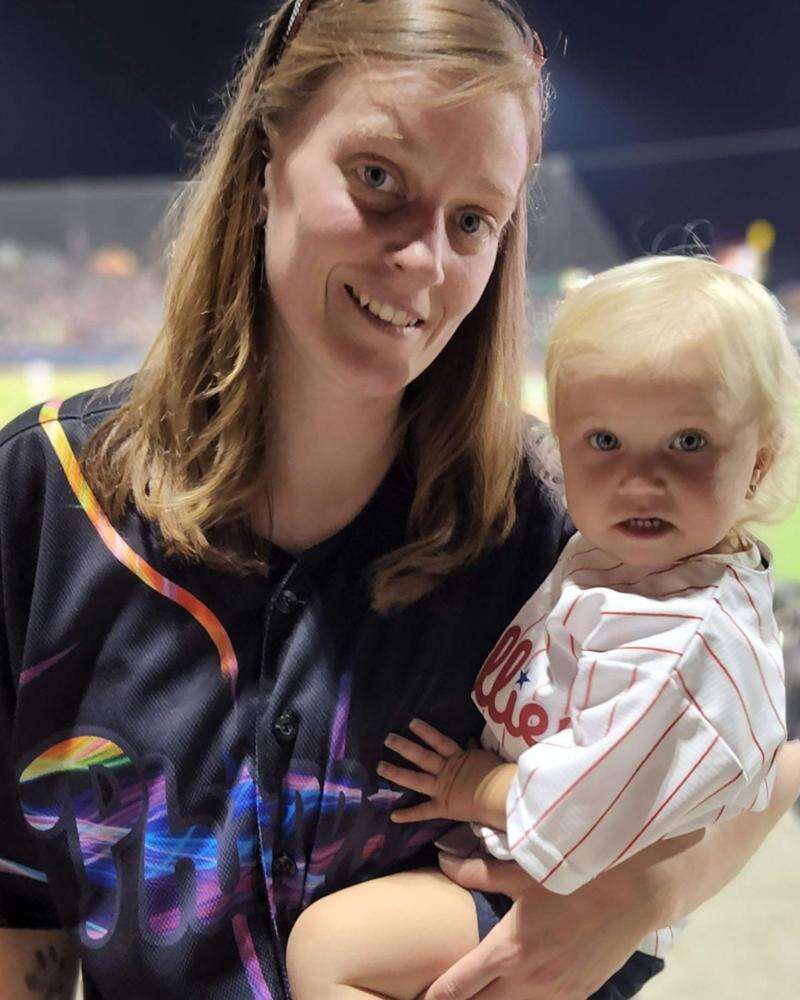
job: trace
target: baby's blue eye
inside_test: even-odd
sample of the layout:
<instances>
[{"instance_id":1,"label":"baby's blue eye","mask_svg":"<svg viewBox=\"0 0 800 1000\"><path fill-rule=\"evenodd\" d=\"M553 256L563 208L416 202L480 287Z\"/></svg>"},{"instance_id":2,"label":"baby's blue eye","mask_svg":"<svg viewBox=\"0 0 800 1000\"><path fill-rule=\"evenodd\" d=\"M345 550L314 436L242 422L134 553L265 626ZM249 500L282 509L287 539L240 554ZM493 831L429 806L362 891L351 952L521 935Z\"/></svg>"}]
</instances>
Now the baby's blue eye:
<instances>
[{"instance_id":1,"label":"baby's blue eye","mask_svg":"<svg viewBox=\"0 0 800 1000\"><path fill-rule=\"evenodd\" d=\"M703 449L707 443L706 440L700 432L690 430L679 433L673 440L671 446L680 451L687 452L695 452Z\"/></svg>"},{"instance_id":2,"label":"baby's blue eye","mask_svg":"<svg viewBox=\"0 0 800 1000\"><path fill-rule=\"evenodd\" d=\"M591 433L588 439L591 446L597 450L604 451L609 451L614 450L619 447L619 440L612 432L606 431L600 431Z\"/></svg>"}]
</instances>

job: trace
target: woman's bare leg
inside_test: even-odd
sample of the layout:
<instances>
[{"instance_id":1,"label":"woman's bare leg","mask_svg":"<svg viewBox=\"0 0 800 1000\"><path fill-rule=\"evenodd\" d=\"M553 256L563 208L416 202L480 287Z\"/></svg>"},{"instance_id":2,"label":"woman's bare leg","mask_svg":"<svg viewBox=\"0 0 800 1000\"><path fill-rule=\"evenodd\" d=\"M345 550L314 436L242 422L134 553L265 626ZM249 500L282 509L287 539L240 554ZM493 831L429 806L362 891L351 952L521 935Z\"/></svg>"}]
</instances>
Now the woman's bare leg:
<instances>
[{"instance_id":1,"label":"woman's bare leg","mask_svg":"<svg viewBox=\"0 0 800 1000\"><path fill-rule=\"evenodd\" d=\"M317 901L300 916L292 931L287 950L287 964L294 1000L353 1000L370 997L385 1000L412 1000L442 973L478 943L477 914L472 896L437 870L427 869L400 873L352 886Z\"/></svg>"}]
</instances>

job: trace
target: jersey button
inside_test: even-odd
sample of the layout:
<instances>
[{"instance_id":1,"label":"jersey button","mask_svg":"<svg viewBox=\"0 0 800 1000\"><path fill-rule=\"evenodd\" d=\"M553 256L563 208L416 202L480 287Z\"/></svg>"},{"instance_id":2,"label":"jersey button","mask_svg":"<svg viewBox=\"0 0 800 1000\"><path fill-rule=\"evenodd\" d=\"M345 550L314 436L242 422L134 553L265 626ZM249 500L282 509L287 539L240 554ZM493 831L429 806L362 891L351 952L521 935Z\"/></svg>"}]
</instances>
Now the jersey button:
<instances>
[{"instance_id":1,"label":"jersey button","mask_svg":"<svg viewBox=\"0 0 800 1000\"><path fill-rule=\"evenodd\" d=\"M273 733L276 739L280 744L285 745L291 744L296 738L299 726L299 720L297 715L293 711L286 710L281 713L276 720L273 726Z\"/></svg>"},{"instance_id":2,"label":"jersey button","mask_svg":"<svg viewBox=\"0 0 800 1000\"><path fill-rule=\"evenodd\" d=\"M274 858L272 869L274 877L283 878L289 877L295 874L297 870L297 866L292 858L287 853L281 853Z\"/></svg>"},{"instance_id":3,"label":"jersey button","mask_svg":"<svg viewBox=\"0 0 800 1000\"><path fill-rule=\"evenodd\" d=\"M305 603L292 591L287 589L280 592L277 596L275 606L277 611L283 614L289 614L297 607Z\"/></svg>"}]
</instances>

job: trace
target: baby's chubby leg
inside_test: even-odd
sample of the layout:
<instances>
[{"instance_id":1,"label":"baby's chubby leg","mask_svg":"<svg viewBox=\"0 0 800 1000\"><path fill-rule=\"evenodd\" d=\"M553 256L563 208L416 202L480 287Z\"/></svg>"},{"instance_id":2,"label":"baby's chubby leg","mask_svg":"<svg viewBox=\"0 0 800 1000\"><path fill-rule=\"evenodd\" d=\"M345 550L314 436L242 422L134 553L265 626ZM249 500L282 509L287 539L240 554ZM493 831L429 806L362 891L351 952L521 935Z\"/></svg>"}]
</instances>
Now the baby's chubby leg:
<instances>
[{"instance_id":1,"label":"baby's chubby leg","mask_svg":"<svg viewBox=\"0 0 800 1000\"><path fill-rule=\"evenodd\" d=\"M472 895L432 868L400 873L351 886L319 900L302 913L291 932L287 952L287 965L294 1000L353 1000L367 997L385 1000L411 1000L478 943L477 915Z\"/></svg>"}]
</instances>

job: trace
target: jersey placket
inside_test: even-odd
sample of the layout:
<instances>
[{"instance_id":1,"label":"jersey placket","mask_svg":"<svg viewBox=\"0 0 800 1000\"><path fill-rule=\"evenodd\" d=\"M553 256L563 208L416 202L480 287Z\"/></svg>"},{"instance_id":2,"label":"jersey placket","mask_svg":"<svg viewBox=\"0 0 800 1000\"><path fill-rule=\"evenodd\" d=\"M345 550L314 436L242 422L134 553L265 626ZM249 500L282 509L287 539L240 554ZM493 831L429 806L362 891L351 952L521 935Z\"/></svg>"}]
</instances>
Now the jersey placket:
<instances>
[{"instance_id":1,"label":"jersey placket","mask_svg":"<svg viewBox=\"0 0 800 1000\"><path fill-rule=\"evenodd\" d=\"M282 575L268 603L264 619L255 738L255 766L259 847L275 954L278 961L283 988L288 998L290 992L283 954L284 947L274 886L275 879L290 877L296 870L295 863L289 854L281 851L275 835L281 826L281 792L283 779L291 758L291 749L297 734L298 722L295 714L289 709L280 710L273 720L276 709L273 703L277 663L284 645L296 625L303 603L288 586L297 573L297 564L293 563Z\"/></svg>"}]
</instances>

